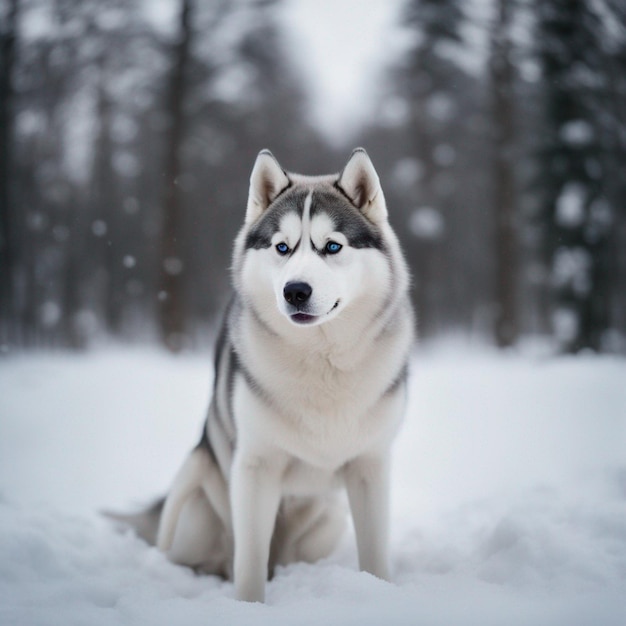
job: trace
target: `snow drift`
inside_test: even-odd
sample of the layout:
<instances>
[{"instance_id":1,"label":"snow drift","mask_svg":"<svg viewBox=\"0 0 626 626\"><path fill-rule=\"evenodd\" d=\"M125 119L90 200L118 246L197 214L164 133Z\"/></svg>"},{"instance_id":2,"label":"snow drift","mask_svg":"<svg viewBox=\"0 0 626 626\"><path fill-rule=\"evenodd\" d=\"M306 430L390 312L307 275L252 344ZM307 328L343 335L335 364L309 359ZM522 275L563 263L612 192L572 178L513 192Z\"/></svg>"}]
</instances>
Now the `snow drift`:
<instances>
[{"instance_id":1,"label":"snow drift","mask_svg":"<svg viewBox=\"0 0 626 626\"><path fill-rule=\"evenodd\" d=\"M130 533L119 533L97 513L104 508L129 510L163 493L184 455L199 435L210 390L211 359L197 356L171 357L157 351L119 349L79 355L17 355L0 360L0 623L10 625L221 624L453 624L622 625L626 620L626 361L608 357L540 358L441 349L419 353L414 359L407 422L396 447L392 511L392 585L357 571L354 538L349 534L333 557L315 565L298 564L281 569L268 586L268 605L251 605L234 601L232 584L173 565Z\"/></svg>"}]
</instances>

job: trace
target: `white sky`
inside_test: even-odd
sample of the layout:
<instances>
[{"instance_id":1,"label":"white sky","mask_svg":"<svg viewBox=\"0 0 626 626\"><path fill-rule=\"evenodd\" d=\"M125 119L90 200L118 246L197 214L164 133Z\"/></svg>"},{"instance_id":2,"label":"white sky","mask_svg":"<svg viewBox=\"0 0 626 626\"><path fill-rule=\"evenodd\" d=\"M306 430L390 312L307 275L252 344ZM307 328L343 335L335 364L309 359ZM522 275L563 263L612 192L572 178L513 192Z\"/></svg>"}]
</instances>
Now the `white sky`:
<instances>
[{"instance_id":1,"label":"white sky","mask_svg":"<svg viewBox=\"0 0 626 626\"><path fill-rule=\"evenodd\" d=\"M402 38L398 30L393 28L397 22L402 0L286 0L283 15L288 44L293 52L296 67L300 67L308 84L313 122L334 143L339 143L348 137L371 112L379 91L384 65L398 54L402 47Z\"/></svg>"}]
</instances>

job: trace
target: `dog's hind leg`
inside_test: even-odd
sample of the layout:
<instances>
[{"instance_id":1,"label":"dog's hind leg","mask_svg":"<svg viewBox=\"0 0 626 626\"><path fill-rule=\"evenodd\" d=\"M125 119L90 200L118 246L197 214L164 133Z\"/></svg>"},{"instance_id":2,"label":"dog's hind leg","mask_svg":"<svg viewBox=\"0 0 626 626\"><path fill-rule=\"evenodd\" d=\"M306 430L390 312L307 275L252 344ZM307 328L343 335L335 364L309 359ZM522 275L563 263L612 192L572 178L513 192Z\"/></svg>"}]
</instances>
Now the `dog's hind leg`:
<instances>
[{"instance_id":1,"label":"dog's hind leg","mask_svg":"<svg viewBox=\"0 0 626 626\"><path fill-rule=\"evenodd\" d=\"M175 563L191 567L205 574L217 575L227 578L232 577L232 564L233 548L229 531L225 528L220 519L203 492L197 488L189 497L182 508L177 522L171 547L167 553L167 558Z\"/></svg>"},{"instance_id":2,"label":"dog's hind leg","mask_svg":"<svg viewBox=\"0 0 626 626\"><path fill-rule=\"evenodd\" d=\"M161 516L157 539L157 546L161 551L166 552L171 548L178 520L183 507L193 492L202 486L203 479L211 469L207 451L197 447L185 461L175 477L171 488L166 498Z\"/></svg>"}]
</instances>

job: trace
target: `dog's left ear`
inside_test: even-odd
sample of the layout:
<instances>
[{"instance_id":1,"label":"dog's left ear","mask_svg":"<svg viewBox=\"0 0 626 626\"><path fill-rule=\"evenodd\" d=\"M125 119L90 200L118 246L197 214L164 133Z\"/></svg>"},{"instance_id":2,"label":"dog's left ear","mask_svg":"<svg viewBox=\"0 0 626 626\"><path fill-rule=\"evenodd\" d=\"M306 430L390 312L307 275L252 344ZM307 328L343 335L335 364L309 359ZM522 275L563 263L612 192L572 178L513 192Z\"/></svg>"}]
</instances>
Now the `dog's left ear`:
<instances>
[{"instance_id":1,"label":"dog's left ear","mask_svg":"<svg viewBox=\"0 0 626 626\"><path fill-rule=\"evenodd\" d=\"M290 183L289 179L278 162L269 150L262 150L257 157L251 174L249 192L245 222L250 224L256 221L272 202Z\"/></svg>"},{"instance_id":2,"label":"dog's left ear","mask_svg":"<svg viewBox=\"0 0 626 626\"><path fill-rule=\"evenodd\" d=\"M377 223L385 221L388 215L384 197L376 171L366 151L362 148L357 148L353 152L345 167L339 177L337 184L344 192L352 202L370 221Z\"/></svg>"}]
</instances>

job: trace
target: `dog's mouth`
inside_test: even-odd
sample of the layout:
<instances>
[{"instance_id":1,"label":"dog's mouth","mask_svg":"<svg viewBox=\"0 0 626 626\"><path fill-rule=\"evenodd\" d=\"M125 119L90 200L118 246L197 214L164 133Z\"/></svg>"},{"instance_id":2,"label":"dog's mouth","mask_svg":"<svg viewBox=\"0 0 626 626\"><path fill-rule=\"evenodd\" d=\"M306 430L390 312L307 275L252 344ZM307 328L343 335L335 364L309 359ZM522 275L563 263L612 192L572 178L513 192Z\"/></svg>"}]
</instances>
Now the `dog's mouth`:
<instances>
[{"instance_id":1,"label":"dog's mouth","mask_svg":"<svg viewBox=\"0 0 626 626\"><path fill-rule=\"evenodd\" d=\"M325 314L321 316L311 315L307 313L300 311L290 315L290 319L294 322L301 325L305 325L310 324L321 318L325 317L331 313L339 306L340 300L337 300L331 309Z\"/></svg>"},{"instance_id":2,"label":"dog's mouth","mask_svg":"<svg viewBox=\"0 0 626 626\"><path fill-rule=\"evenodd\" d=\"M300 312L297 313L293 314L290 317L291 320L299 324L308 324L312 322L318 318L315 316Z\"/></svg>"}]
</instances>

